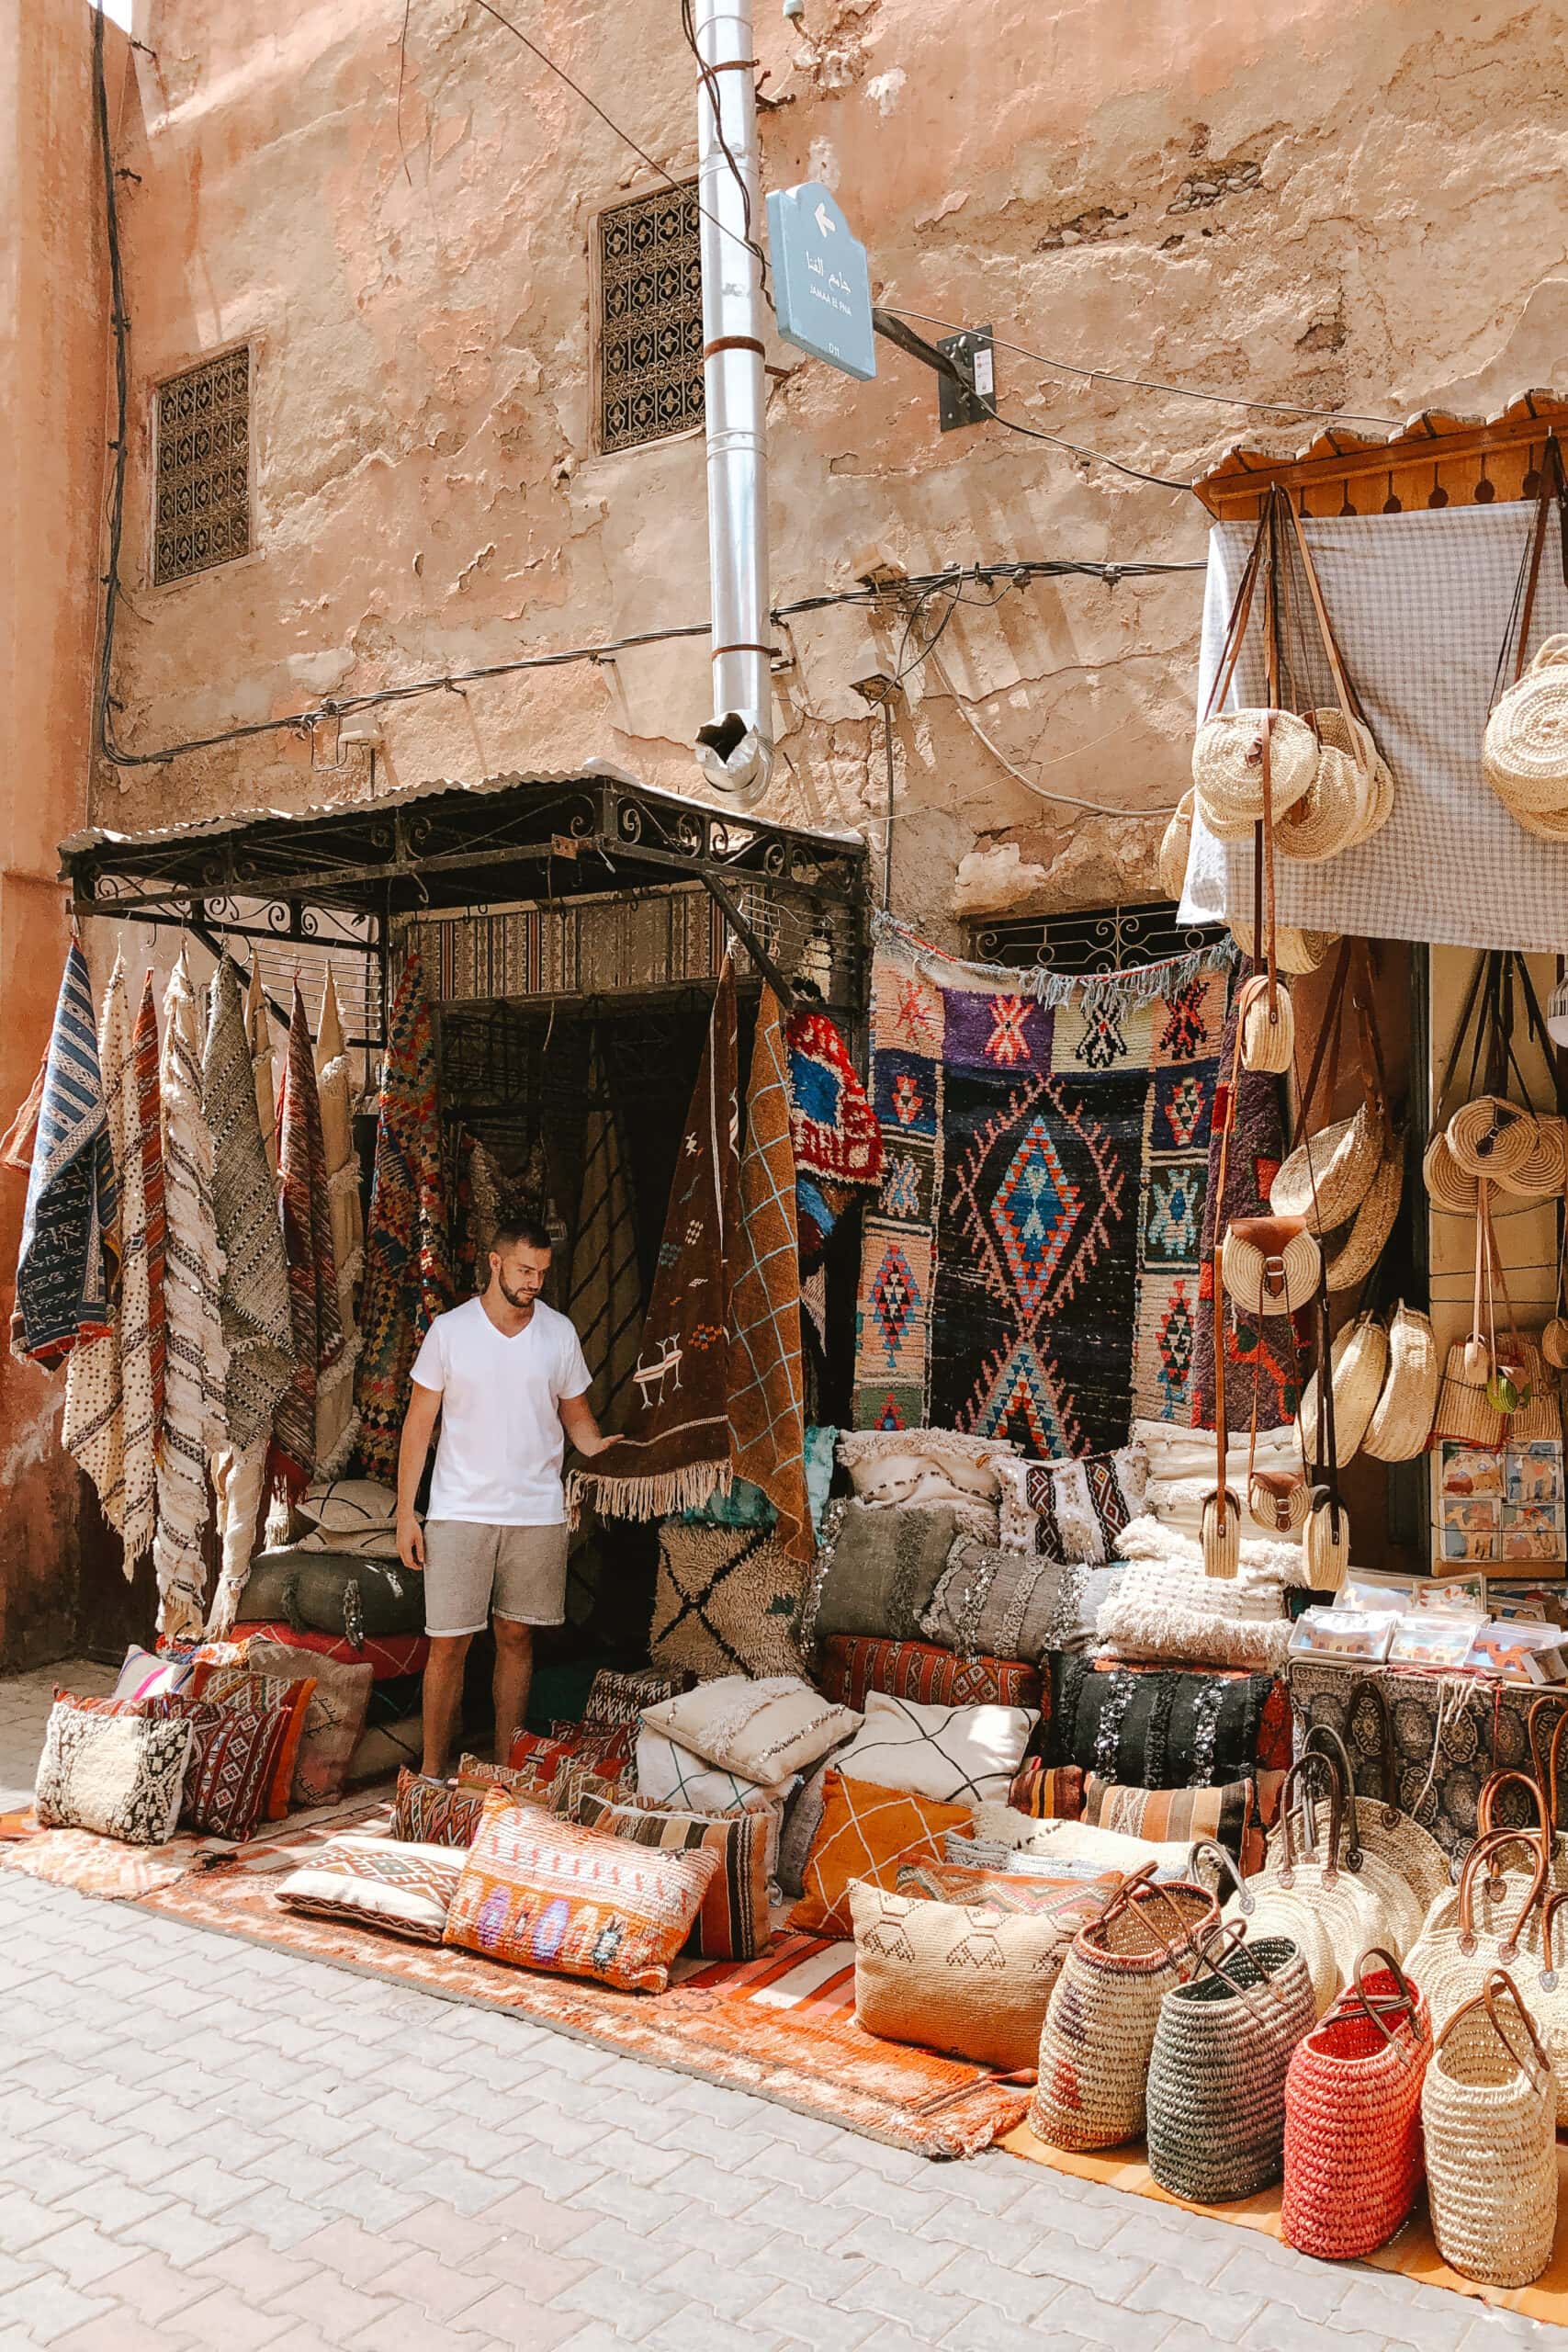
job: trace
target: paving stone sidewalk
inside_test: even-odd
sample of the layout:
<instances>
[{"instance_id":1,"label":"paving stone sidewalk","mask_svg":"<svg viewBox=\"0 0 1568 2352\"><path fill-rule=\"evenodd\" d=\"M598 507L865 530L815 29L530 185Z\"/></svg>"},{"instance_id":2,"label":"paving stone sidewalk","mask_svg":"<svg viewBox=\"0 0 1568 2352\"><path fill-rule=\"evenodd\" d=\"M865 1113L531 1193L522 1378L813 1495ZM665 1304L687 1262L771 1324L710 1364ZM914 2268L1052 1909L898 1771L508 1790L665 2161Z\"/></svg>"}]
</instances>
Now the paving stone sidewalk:
<instances>
[{"instance_id":1,"label":"paving stone sidewalk","mask_svg":"<svg viewBox=\"0 0 1568 2352\"><path fill-rule=\"evenodd\" d=\"M525 2024L336 1972L0 1870L0 2346L50 2345L78 2352L604 2352L636 2343L665 2352L889 2352L1136 2346L1136 2352L1485 2352L1559 2332L1368 2268L1320 2267L1260 2236L1048 2173L1001 2154L936 2165L739 2094L665 2073ZM78 1667L0 1683L0 1809L24 1800L54 1681L102 1689L102 1671Z\"/></svg>"}]
</instances>

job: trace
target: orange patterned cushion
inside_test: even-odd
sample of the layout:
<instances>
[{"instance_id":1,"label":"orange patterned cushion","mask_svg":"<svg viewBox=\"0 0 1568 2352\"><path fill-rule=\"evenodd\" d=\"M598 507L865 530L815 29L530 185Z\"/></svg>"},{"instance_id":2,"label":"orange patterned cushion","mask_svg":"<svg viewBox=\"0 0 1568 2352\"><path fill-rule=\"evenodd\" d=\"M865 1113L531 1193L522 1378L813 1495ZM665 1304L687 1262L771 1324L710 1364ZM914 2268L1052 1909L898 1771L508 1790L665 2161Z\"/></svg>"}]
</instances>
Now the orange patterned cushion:
<instances>
[{"instance_id":1,"label":"orange patterned cushion","mask_svg":"<svg viewBox=\"0 0 1568 2352\"><path fill-rule=\"evenodd\" d=\"M863 1879L893 1892L900 1864L943 1860L942 1838L949 1829L966 1830L973 1825L970 1806L940 1802L849 1778L831 1769L825 1776L823 1815L806 1865L803 1895L789 1916L791 1928L848 1939L854 1933L848 1894L852 1882Z\"/></svg>"},{"instance_id":2,"label":"orange patterned cushion","mask_svg":"<svg viewBox=\"0 0 1568 2352\"><path fill-rule=\"evenodd\" d=\"M283 1819L288 1812L299 1751L317 1680L310 1675L299 1679L197 1661L188 1696L227 1708L263 1709L283 1706L289 1710L289 1721L267 1794L265 1817L270 1820Z\"/></svg>"},{"instance_id":3,"label":"orange patterned cushion","mask_svg":"<svg viewBox=\"0 0 1568 2352\"><path fill-rule=\"evenodd\" d=\"M619 1989L660 1992L721 1862L717 1854L703 1851L666 1852L570 1824L491 1790L448 1915L444 1940L485 1957L538 1970L589 1977Z\"/></svg>"}]
</instances>

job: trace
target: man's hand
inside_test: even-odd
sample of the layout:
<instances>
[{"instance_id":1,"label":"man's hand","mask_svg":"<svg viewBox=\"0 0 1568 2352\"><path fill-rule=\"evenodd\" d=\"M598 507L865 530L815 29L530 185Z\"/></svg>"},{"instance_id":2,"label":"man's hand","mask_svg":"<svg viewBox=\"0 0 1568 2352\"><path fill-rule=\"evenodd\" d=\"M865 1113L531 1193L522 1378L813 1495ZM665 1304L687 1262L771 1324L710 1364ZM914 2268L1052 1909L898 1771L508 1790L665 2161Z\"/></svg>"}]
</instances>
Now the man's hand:
<instances>
[{"instance_id":1,"label":"man's hand","mask_svg":"<svg viewBox=\"0 0 1568 2352\"><path fill-rule=\"evenodd\" d=\"M396 1540L399 1556L404 1566L412 1572L423 1574L426 1563L423 1532L417 1521L412 1517L405 1519L400 1515L397 1524Z\"/></svg>"},{"instance_id":2,"label":"man's hand","mask_svg":"<svg viewBox=\"0 0 1568 2352\"><path fill-rule=\"evenodd\" d=\"M601 1432L589 1403L588 1393L584 1392L581 1396L558 1400L558 1411L566 1434L580 1453L591 1459L615 1443L616 1440Z\"/></svg>"}]
</instances>

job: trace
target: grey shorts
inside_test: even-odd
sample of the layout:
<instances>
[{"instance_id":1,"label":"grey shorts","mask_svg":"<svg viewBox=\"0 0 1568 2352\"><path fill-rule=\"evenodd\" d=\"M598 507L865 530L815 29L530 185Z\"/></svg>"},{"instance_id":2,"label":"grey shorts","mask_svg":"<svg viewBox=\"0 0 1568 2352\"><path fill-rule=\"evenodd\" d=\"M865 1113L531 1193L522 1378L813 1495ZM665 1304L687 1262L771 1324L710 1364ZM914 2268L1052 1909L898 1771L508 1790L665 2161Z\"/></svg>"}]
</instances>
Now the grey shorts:
<instances>
[{"instance_id":1,"label":"grey shorts","mask_svg":"<svg viewBox=\"0 0 1568 2352\"><path fill-rule=\"evenodd\" d=\"M425 1630L432 1637L457 1637L484 1631L492 1616L536 1626L557 1625L564 1621L569 1536L567 1525L504 1525L430 1519L425 1521Z\"/></svg>"}]
</instances>

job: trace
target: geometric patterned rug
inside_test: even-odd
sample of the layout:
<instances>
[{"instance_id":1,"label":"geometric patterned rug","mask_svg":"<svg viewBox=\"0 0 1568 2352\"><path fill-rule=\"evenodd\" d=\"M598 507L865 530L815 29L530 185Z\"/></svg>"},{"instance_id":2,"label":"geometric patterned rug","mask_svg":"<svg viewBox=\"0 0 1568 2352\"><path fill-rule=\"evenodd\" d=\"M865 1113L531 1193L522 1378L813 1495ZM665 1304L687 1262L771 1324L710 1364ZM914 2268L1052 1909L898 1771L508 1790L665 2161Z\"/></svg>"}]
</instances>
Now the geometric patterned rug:
<instances>
[{"instance_id":1,"label":"geometric patterned rug","mask_svg":"<svg viewBox=\"0 0 1568 2352\"><path fill-rule=\"evenodd\" d=\"M883 921L874 962L872 1095L886 1149L883 1189L863 1229L854 1418L857 1428L942 1426L1012 1438L1036 1458L1106 1451L1125 1442L1134 1415L1190 1424L1200 1255L1213 1111L1229 979L1201 956L1093 979L1046 979L958 961Z\"/></svg>"}]
</instances>

